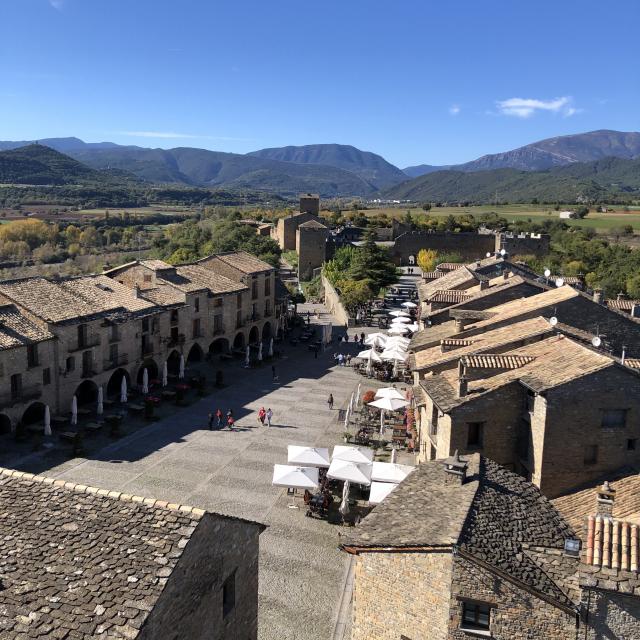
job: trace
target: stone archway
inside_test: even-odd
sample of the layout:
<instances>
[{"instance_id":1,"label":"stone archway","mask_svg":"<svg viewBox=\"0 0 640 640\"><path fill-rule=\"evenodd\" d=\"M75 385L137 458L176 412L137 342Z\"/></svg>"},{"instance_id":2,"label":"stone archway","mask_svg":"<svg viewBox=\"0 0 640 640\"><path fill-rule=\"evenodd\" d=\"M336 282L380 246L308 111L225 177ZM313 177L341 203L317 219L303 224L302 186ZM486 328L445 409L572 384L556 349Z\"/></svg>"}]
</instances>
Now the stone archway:
<instances>
[{"instance_id":1,"label":"stone archway","mask_svg":"<svg viewBox=\"0 0 640 640\"><path fill-rule=\"evenodd\" d=\"M119 398L123 378L127 379L127 386L130 387L130 377L128 372L124 368L119 368L114 371L110 377L106 389L106 396L109 397L118 396Z\"/></svg>"},{"instance_id":2,"label":"stone archway","mask_svg":"<svg viewBox=\"0 0 640 640\"><path fill-rule=\"evenodd\" d=\"M218 338L212 342L209 346L208 351L210 355L221 354L225 354L229 352L229 341L225 338Z\"/></svg>"},{"instance_id":3,"label":"stone archway","mask_svg":"<svg viewBox=\"0 0 640 640\"><path fill-rule=\"evenodd\" d=\"M158 366L154 360L150 358L144 360L138 371L136 379L138 385L142 384L144 372L144 369L147 369L149 380L158 379L159 375L159 370Z\"/></svg>"},{"instance_id":4,"label":"stone archway","mask_svg":"<svg viewBox=\"0 0 640 640\"><path fill-rule=\"evenodd\" d=\"M78 405L85 405L97 403L98 388L95 382L91 380L84 380L76 389L74 395L76 396Z\"/></svg>"},{"instance_id":5,"label":"stone archway","mask_svg":"<svg viewBox=\"0 0 640 640\"><path fill-rule=\"evenodd\" d=\"M266 340L272 337L272 330L271 323L267 321L263 326L262 331L262 340Z\"/></svg>"},{"instance_id":6,"label":"stone archway","mask_svg":"<svg viewBox=\"0 0 640 640\"><path fill-rule=\"evenodd\" d=\"M249 333L249 344L257 344L260 340L260 332L257 326L254 325L251 329Z\"/></svg>"},{"instance_id":7,"label":"stone archway","mask_svg":"<svg viewBox=\"0 0 640 640\"><path fill-rule=\"evenodd\" d=\"M408 257L408 261L410 266L414 266L415 264L415 259L414 255L409 255Z\"/></svg>"},{"instance_id":8,"label":"stone archway","mask_svg":"<svg viewBox=\"0 0 640 640\"><path fill-rule=\"evenodd\" d=\"M198 343L194 343L189 352L186 361L190 363L195 362L199 362L203 360L204 353L202 349Z\"/></svg>"},{"instance_id":9,"label":"stone archway","mask_svg":"<svg viewBox=\"0 0 640 640\"><path fill-rule=\"evenodd\" d=\"M244 349L245 347L245 338L244 333L240 332L238 333L237 333L234 339L233 346L234 349Z\"/></svg>"},{"instance_id":10,"label":"stone archway","mask_svg":"<svg viewBox=\"0 0 640 640\"><path fill-rule=\"evenodd\" d=\"M179 374L181 354L177 350L173 350L169 355L167 359L167 368L168 374L176 376Z\"/></svg>"},{"instance_id":11,"label":"stone archway","mask_svg":"<svg viewBox=\"0 0 640 640\"><path fill-rule=\"evenodd\" d=\"M41 402L34 402L26 408L22 416L21 422L24 427L31 424L42 424L44 420L45 405Z\"/></svg>"},{"instance_id":12,"label":"stone archway","mask_svg":"<svg viewBox=\"0 0 640 640\"><path fill-rule=\"evenodd\" d=\"M12 431L12 423L10 418L4 414L0 414L0 435L10 434Z\"/></svg>"}]
</instances>

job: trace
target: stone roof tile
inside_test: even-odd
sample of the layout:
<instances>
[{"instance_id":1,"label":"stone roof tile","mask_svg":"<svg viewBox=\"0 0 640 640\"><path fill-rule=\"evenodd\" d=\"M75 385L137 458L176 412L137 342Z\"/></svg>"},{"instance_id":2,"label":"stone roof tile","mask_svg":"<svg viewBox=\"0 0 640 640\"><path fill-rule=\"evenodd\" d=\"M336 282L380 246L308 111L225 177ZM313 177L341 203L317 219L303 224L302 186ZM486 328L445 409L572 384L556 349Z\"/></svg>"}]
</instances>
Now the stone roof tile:
<instances>
[{"instance_id":1,"label":"stone roof tile","mask_svg":"<svg viewBox=\"0 0 640 640\"><path fill-rule=\"evenodd\" d=\"M8 349L27 345L40 342L54 338L53 334L37 325L24 316L14 304L0 306L0 349Z\"/></svg>"}]
</instances>

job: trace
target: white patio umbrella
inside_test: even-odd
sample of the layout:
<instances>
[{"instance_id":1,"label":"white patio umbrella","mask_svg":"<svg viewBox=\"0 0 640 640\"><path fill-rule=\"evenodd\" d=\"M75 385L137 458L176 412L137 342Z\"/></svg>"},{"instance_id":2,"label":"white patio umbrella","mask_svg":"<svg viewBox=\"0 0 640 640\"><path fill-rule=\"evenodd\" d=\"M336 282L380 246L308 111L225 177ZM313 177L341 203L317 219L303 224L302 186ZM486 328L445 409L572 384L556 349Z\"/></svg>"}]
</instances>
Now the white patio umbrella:
<instances>
[{"instance_id":1,"label":"white patio umbrella","mask_svg":"<svg viewBox=\"0 0 640 640\"><path fill-rule=\"evenodd\" d=\"M348 429L350 420L350 407L348 406L346 410L344 424L344 428L347 429Z\"/></svg>"},{"instance_id":2,"label":"white patio umbrella","mask_svg":"<svg viewBox=\"0 0 640 640\"><path fill-rule=\"evenodd\" d=\"M363 485L369 485L371 481L372 464L370 462L366 464L353 462L344 460L333 459L327 473L328 478L347 481Z\"/></svg>"},{"instance_id":3,"label":"white patio umbrella","mask_svg":"<svg viewBox=\"0 0 640 640\"><path fill-rule=\"evenodd\" d=\"M307 467L315 467L328 468L330 465L329 448L318 448L306 446L288 445L287 450L287 461L289 465L301 465Z\"/></svg>"},{"instance_id":4,"label":"white patio umbrella","mask_svg":"<svg viewBox=\"0 0 640 640\"><path fill-rule=\"evenodd\" d=\"M97 402L97 410L96 412L98 416L102 415L104 411L103 400L103 387L99 385L98 389Z\"/></svg>"},{"instance_id":5,"label":"white patio umbrella","mask_svg":"<svg viewBox=\"0 0 640 640\"><path fill-rule=\"evenodd\" d=\"M382 502L398 485L394 483L382 482L372 482L370 487L369 504L378 504Z\"/></svg>"},{"instance_id":6,"label":"white patio umbrella","mask_svg":"<svg viewBox=\"0 0 640 640\"><path fill-rule=\"evenodd\" d=\"M271 336L269 344L268 355L270 358L273 357L274 351L273 352L274 340Z\"/></svg>"},{"instance_id":7,"label":"white patio umbrella","mask_svg":"<svg viewBox=\"0 0 640 640\"><path fill-rule=\"evenodd\" d=\"M388 331L388 333L396 335L403 335L409 332L409 329L405 326L407 325L393 325Z\"/></svg>"},{"instance_id":8,"label":"white patio umbrella","mask_svg":"<svg viewBox=\"0 0 640 640\"><path fill-rule=\"evenodd\" d=\"M244 363L246 367L249 367L250 363L250 347L251 346L247 345L245 353L245 363Z\"/></svg>"},{"instance_id":9,"label":"white patio umbrella","mask_svg":"<svg viewBox=\"0 0 640 640\"><path fill-rule=\"evenodd\" d=\"M162 387L166 387L168 383L168 365L166 360L163 365L162 382Z\"/></svg>"},{"instance_id":10,"label":"white patio umbrella","mask_svg":"<svg viewBox=\"0 0 640 640\"><path fill-rule=\"evenodd\" d=\"M361 385L359 382L358 385L356 393L356 408L360 405L361 399Z\"/></svg>"},{"instance_id":11,"label":"white patio umbrella","mask_svg":"<svg viewBox=\"0 0 640 640\"><path fill-rule=\"evenodd\" d=\"M368 403L369 405L380 409L384 411L397 411L411 404L406 400L393 398L383 397Z\"/></svg>"},{"instance_id":12,"label":"white patio umbrella","mask_svg":"<svg viewBox=\"0 0 640 640\"><path fill-rule=\"evenodd\" d=\"M401 303L401 306L407 308L416 308L418 305L416 303L409 301Z\"/></svg>"},{"instance_id":13,"label":"white patio umbrella","mask_svg":"<svg viewBox=\"0 0 640 640\"><path fill-rule=\"evenodd\" d=\"M385 350L390 350L394 348L399 348L406 351L408 348L410 343L410 339L400 336L390 336L390 337L386 344Z\"/></svg>"},{"instance_id":14,"label":"white patio umbrella","mask_svg":"<svg viewBox=\"0 0 640 640\"><path fill-rule=\"evenodd\" d=\"M350 395L349 408L350 412L353 412L355 409L355 403L354 405L355 399L355 392L352 392L351 397Z\"/></svg>"},{"instance_id":15,"label":"white patio umbrella","mask_svg":"<svg viewBox=\"0 0 640 640\"><path fill-rule=\"evenodd\" d=\"M382 361L379 354L372 348L371 349L365 350L358 353L356 357L359 358L370 360L374 362L380 362Z\"/></svg>"},{"instance_id":16,"label":"white patio umbrella","mask_svg":"<svg viewBox=\"0 0 640 640\"><path fill-rule=\"evenodd\" d=\"M335 445L332 454L332 460L339 460L369 464L373 461L373 450L365 447L350 446L344 445Z\"/></svg>"},{"instance_id":17,"label":"white patio umbrella","mask_svg":"<svg viewBox=\"0 0 640 640\"><path fill-rule=\"evenodd\" d=\"M371 480L384 482L399 483L403 481L408 475L414 471L416 467L408 465L403 465L394 463L378 462L373 461Z\"/></svg>"},{"instance_id":18,"label":"white patio umbrella","mask_svg":"<svg viewBox=\"0 0 640 640\"><path fill-rule=\"evenodd\" d=\"M122 380L121 378L120 400L121 403L125 403L128 401L127 392L127 383L126 376L123 375Z\"/></svg>"},{"instance_id":19,"label":"white patio umbrella","mask_svg":"<svg viewBox=\"0 0 640 640\"><path fill-rule=\"evenodd\" d=\"M404 350L399 347L395 347L384 351L381 355L381 359L388 361L398 361L405 362L409 355L408 352Z\"/></svg>"},{"instance_id":20,"label":"white patio umbrella","mask_svg":"<svg viewBox=\"0 0 640 640\"><path fill-rule=\"evenodd\" d=\"M257 357L258 361L262 361L263 357L263 342L261 341L260 340L259 344Z\"/></svg>"},{"instance_id":21,"label":"white patio umbrella","mask_svg":"<svg viewBox=\"0 0 640 640\"><path fill-rule=\"evenodd\" d=\"M409 314L405 311L400 310L396 310L388 313L388 314L397 318L400 317L409 317Z\"/></svg>"},{"instance_id":22,"label":"white patio umbrella","mask_svg":"<svg viewBox=\"0 0 640 640\"><path fill-rule=\"evenodd\" d=\"M372 333L365 337L364 343L368 345L375 346L384 346L387 339L387 337L384 333L378 332L374 332L376 333Z\"/></svg>"},{"instance_id":23,"label":"white patio umbrella","mask_svg":"<svg viewBox=\"0 0 640 640\"><path fill-rule=\"evenodd\" d=\"M48 405L45 405L44 414L44 436L51 436L52 434L51 426L50 421L50 409Z\"/></svg>"},{"instance_id":24,"label":"white patio umbrella","mask_svg":"<svg viewBox=\"0 0 640 640\"><path fill-rule=\"evenodd\" d=\"M382 398L387 397L403 400L406 398L398 390L393 387L386 387L377 390L375 394L375 398Z\"/></svg>"},{"instance_id":25,"label":"white patio umbrella","mask_svg":"<svg viewBox=\"0 0 640 640\"><path fill-rule=\"evenodd\" d=\"M275 464L273 472L272 485L282 487L314 490L319 488L318 479L318 469L314 467L305 467Z\"/></svg>"},{"instance_id":26,"label":"white patio umbrella","mask_svg":"<svg viewBox=\"0 0 640 640\"><path fill-rule=\"evenodd\" d=\"M144 368L143 372L142 385L142 393L146 395L147 394L149 393L149 380L148 369Z\"/></svg>"},{"instance_id":27,"label":"white patio umbrella","mask_svg":"<svg viewBox=\"0 0 640 640\"><path fill-rule=\"evenodd\" d=\"M350 485L349 481L345 481L343 487L342 501L340 506L339 511L343 517L346 516L349 511L349 495Z\"/></svg>"},{"instance_id":28,"label":"white patio umbrella","mask_svg":"<svg viewBox=\"0 0 640 640\"><path fill-rule=\"evenodd\" d=\"M185 373L185 361L184 356L185 355L181 354L179 364L179 373L178 375L179 379L184 379Z\"/></svg>"},{"instance_id":29,"label":"white patio umbrella","mask_svg":"<svg viewBox=\"0 0 640 640\"><path fill-rule=\"evenodd\" d=\"M373 367L374 357L379 358L378 354L376 353L375 352L373 348L369 350L367 361L366 373L369 377L373 375Z\"/></svg>"},{"instance_id":30,"label":"white patio umbrella","mask_svg":"<svg viewBox=\"0 0 640 640\"><path fill-rule=\"evenodd\" d=\"M406 325L406 328L410 330L411 332L415 333L415 332L420 330L420 328L419 324L415 323L411 323L413 324Z\"/></svg>"},{"instance_id":31,"label":"white patio umbrella","mask_svg":"<svg viewBox=\"0 0 640 640\"><path fill-rule=\"evenodd\" d=\"M77 397L75 394L72 399L71 408L71 424L73 425L77 425L77 416L78 408Z\"/></svg>"},{"instance_id":32,"label":"white patio umbrella","mask_svg":"<svg viewBox=\"0 0 640 640\"><path fill-rule=\"evenodd\" d=\"M392 326L394 325L409 324L413 321L408 317L403 317L395 317L391 324Z\"/></svg>"},{"instance_id":33,"label":"white patio umbrella","mask_svg":"<svg viewBox=\"0 0 640 640\"><path fill-rule=\"evenodd\" d=\"M391 455L391 459L390 461L392 464L395 463L397 451L398 450L394 447L392 450Z\"/></svg>"}]
</instances>

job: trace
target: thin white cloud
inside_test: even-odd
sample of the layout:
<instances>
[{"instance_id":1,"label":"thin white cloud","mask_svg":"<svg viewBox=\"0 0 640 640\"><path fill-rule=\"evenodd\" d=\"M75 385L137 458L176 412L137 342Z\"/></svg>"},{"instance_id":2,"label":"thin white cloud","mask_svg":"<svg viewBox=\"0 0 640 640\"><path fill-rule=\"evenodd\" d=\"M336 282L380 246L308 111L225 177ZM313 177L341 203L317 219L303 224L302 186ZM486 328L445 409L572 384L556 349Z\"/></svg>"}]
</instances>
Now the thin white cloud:
<instances>
[{"instance_id":1,"label":"thin white cloud","mask_svg":"<svg viewBox=\"0 0 640 640\"><path fill-rule=\"evenodd\" d=\"M62 10L64 6L65 0L49 0L49 4L55 9L59 11L61 11Z\"/></svg>"},{"instance_id":2,"label":"thin white cloud","mask_svg":"<svg viewBox=\"0 0 640 640\"><path fill-rule=\"evenodd\" d=\"M165 139L205 139L223 141L236 141L245 142L254 141L254 139L228 136L221 136L201 135L164 131L116 131L114 132L106 132L115 135L130 137Z\"/></svg>"},{"instance_id":3,"label":"thin white cloud","mask_svg":"<svg viewBox=\"0 0 640 640\"><path fill-rule=\"evenodd\" d=\"M449 107L449 114L455 116L459 114L461 110L461 108L458 104L454 104Z\"/></svg>"},{"instance_id":4,"label":"thin white cloud","mask_svg":"<svg viewBox=\"0 0 640 640\"><path fill-rule=\"evenodd\" d=\"M503 115L521 118L528 118L539 112L547 112L560 114L566 117L570 117L582 111L572 106L573 100L571 96L564 96L549 100L514 98L496 102L499 113Z\"/></svg>"}]
</instances>

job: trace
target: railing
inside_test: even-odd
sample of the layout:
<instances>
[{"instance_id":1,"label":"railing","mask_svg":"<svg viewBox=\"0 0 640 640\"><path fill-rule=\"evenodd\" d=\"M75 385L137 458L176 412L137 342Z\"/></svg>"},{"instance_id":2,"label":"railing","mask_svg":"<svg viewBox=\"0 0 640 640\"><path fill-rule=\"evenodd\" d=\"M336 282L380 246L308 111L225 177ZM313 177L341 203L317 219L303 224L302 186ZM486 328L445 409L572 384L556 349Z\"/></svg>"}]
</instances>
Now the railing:
<instances>
[{"instance_id":1,"label":"railing","mask_svg":"<svg viewBox=\"0 0 640 640\"><path fill-rule=\"evenodd\" d=\"M117 368L124 365L128 364L128 354L122 354L114 358L110 358L104 361L103 371L106 371Z\"/></svg>"},{"instance_id":2,"label":"railing","mask_svg":"<svg viewBox=\"0 0 640 640\"><path fill-rule=\"evenodd\" d=\"M38 385L33 385L31 386L21 388L17 393L7 392L9 393L0 394L0 405L8 408L18 404L25 403L41 397L42 387Z\"/></svg>"},{"instance_id":3,"label":"railing","mask_svg":"<svg viewBox=\"0 0 640 640\"><path fill-rule=\"evenodd\" d=\"M69 348L68 351L73 352L82 350L97 346L101 344L101 335L91 335L82 340L79 340L76 345Z\"/></svg>"}]
</instances>

